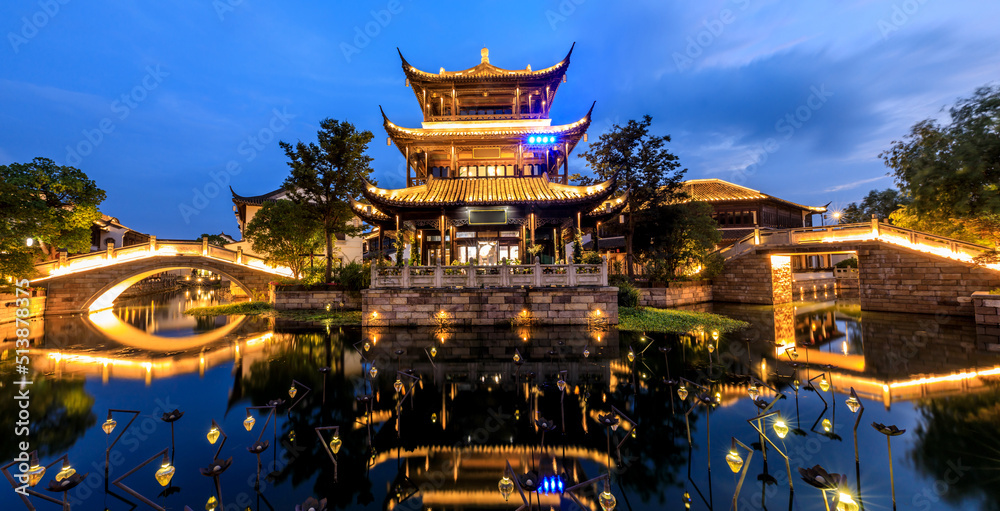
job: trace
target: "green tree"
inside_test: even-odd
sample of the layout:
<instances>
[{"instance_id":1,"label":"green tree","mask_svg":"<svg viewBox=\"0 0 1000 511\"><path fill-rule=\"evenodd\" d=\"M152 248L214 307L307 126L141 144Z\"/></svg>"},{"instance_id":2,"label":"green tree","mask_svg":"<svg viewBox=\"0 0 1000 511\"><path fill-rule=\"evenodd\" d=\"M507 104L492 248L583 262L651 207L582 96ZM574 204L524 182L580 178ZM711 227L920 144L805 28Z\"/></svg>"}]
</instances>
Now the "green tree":
<instances>
[{"instance_id":1,"label":"green tree","mask_svg":"<svg viewBox=\"0 0 1000 511\"><path fill-rule=\"evenodd\" d=\"M230 242L224 237L218 234L211 234L203 233L199 238L208 238L208 242L209 244L222 247Z\"/></svg>"},{"instance_id":2,"label":"green tree","mask_svg":"<svg viewBox=\"0 0 1000 511\"><path fill-rule=\"evenodd\" d=\"M249 223L244 234L254 251L265 255L268 263L288 266L293 272L295 277L299 277L308 260L308 254L319 250L323 241L321 224L302 206L286 199L264 204Z\"/></svg>"},{"instance_id":3,"label":"green tree","mask_svg":"<svg viewBox=\"0 0 1000 511\"><path fill-rule=\"evenodd\" d=\"M634 245L633 240L637 226L652 211L676 199L686 169L679 170L680 164L677 157L664 147L672 140L669 135L658 136L649 134L652 117L646 114L641 121L629 120L625 126L613 125L610 131L601 135L596 143L591 143L587 151L581 154L596 177L574 176L574 180L586 186L618 176L617 186L621 189L627 189L629 193L627 200L628 220L624 233L627 258L627 274L631 279L634 275L633 260Z\"/></svg>"},{"instance_id":4,"label":"green tree","mask_svg":"<svg viewBox=\"0 0 1000 511\"><path fill-rule=\"evenodd\" d=\"M0 276L5 284L7 277L21 278L34 274L33 262L41 256L55 257L57 249L64 249L71 252L89 252L91 245L91 225L101 216L97 206L105 199L105 193L79 169L67 166L57 166L51 159L36 158L31 162L0 166ZM33 241L32 246L26 244L29 238Z\"/></svg>"},{"instance_id":5,"label":"green tree","mask_svg":"<svg viewBox=\"0 0 1000 511\"><path fill-rule=\"evenodd\" d=\"M854 223L870 221L873 215L883 221L889 219L891 214L910 200L895 189L888 188L882 191L876 190L871 190L860 203L854 201L844 208L840 219L840 223Z\"/></svg>"},{"instance_id":6,"label":"green tree","mask_svg":"<svg viewBox=\"0 0 1000 511\"><path fill-rule=\"evenodd\" d=\"M309 216L321 224L325 240L326 258L325 282L331 282L333 248L333 238L336 234L357 235L361 233L361 224L353 222L354 214L350 206L350 199L360 198L366 179L370 179L372 158L365 153L373 136L370 131L359 131L349 122L327 118L321 121L317 134L318 144L298 142L294 145L281 141L280 145L289 159L290 174L283 184L293 202L302 206Z\"/></svg>"},{"instance_id":7,"label":"green tree","mask_svg":"<svg viewBox=\"0 0 1000 511\"><path fill-rule=\"evenodd\" d=\"M892 171L901 191L912 199L907 206L907 213L928 225L955 224L974 236L983 244L1000 244L1000 135L1000 87L980 87L970 98L960 98L950 110L950 122L944 125L930 119L916 123L902 141L894 141L892 147L879 155Z\"/></svg>"},{"instance_id":8,"label":"green tree","mask_svg":"<svg viewBox=\"0 0 1000 511\"><path fill-rule=\"evenodd\" d=\"M716 221L712 218L713 206L703 202L688 202L665 205L647 212L639 225L637 237L638 244L644 247L640 254L656 262L655 266L659 269L659 279L668 280L687 270L693 274L697 268L706 266L706 258L715 249L721 238Z\"/></svg>"}]
</instances>

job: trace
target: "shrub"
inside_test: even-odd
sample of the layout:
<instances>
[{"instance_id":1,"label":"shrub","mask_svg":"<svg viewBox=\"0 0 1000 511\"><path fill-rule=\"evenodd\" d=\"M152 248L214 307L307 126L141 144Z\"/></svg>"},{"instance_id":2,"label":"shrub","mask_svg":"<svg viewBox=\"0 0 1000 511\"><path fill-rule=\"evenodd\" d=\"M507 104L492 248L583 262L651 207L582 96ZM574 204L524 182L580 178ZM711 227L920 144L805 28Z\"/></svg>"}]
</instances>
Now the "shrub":
<instances>
[{"instance_id":1,"label":"shrub","mask_svg":"<svg viewBox=\"0 0 1000 511\"><path fill-rule=\"evenodd\" d=\"M618 292L618 305L621 307L628 307L635 308L639 306L640 296L640 291L626 279L624 279L617 282Z\"/></svg>"},{"instance_id":2,"label":"shrub","mask_svg":"<svg viewBox=\"0 0 1000 511\"><path fill-rule=\"evenodd\" d=\"M701 277L707 279L711 279L721 274L724 269L724 258L719 252L713 252L706 256L703 263L703 268L701 272Z\"/></svg>"},{"instance_id":3,"label":"shrub","mask_svg":"<svg viewBox=\"0 0 1000 511\"><path fill-rule=\"evenodd\" d=\"M858 259L855 257L851 257L853 258L846 259L835 264L835 268L858 268Z\"/></svg>"},{"instance_id":4,"label":"shrub","mask_svg":"<svg viewBox=\"0 0 1000 511\"><path fill-rule=\"evenodd\" d=\"M349 291L356 292L369 288L371 283L371 269L369 264L364 264L352 262L339 269L339 282L342 287Z\"/></svg>"},{"instance_id":5,"label":"shrub","mask_svg":"<svg viewBox=\"0 0 1000 511\"><path fill-rule=\"evenodd\" d=\"M595 251L586 251L583 256L583 264L602 264L603 260L599 253Z\"/></svg>"}]
</instances>

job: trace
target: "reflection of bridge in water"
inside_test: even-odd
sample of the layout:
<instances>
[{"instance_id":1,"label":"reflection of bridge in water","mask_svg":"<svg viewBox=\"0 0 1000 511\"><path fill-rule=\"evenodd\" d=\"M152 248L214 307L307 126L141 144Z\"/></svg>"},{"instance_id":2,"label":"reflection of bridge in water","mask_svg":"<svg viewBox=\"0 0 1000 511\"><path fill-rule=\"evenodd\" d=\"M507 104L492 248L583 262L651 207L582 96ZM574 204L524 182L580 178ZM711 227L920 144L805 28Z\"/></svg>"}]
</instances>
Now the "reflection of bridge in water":
<instances>
[{"instance_id":1,"label":"reflection of bridge in water","mask_svg":"<svg viewBox=\"0 0 1000 511\"><path fill-rule=\"evenodd\" d=\"M887 407L893 402L953 395L986 389L1000 374L1000 352L990 348L1000 346L1000 339L978 333L974 321L961 317L861 311L856 305L828 302L824 304L801 304L767 307L714 304L713 311L751 322L751 328L745 335L750 341L750 372L765 381L787 385L788 378L779 378L775 375L791 375L797 363L801 382L826 370L833 390L846 395L853 386L861 397L881 402ZM747 365L746 350L738 350L742 355L732 362ZM745 385L733 390L745 394ZM843 333L835 325L839 324L847 326Z\"/></svg>"}]
</instances>

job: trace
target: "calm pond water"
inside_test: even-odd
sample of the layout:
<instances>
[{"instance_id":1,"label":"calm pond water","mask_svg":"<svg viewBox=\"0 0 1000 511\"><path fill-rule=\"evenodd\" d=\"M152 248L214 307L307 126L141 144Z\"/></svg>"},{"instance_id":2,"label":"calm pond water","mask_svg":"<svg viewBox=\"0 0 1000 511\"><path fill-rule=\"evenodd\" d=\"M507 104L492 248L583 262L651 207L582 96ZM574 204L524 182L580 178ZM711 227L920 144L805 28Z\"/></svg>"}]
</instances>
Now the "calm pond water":
<instances>
[{"instance_id":1,"label":"calm pond water","mask_svg":"<svg viewBox=\"0 0 1000 511\"><path fill-rule=\"evenodd\" d=\"M867 509L892 509L887 441L872 425L873 421L907 430L891 441L898 509L970 510L1000 509L1000 399L998 341L977 337L974 323L964 318L868 313L849 303L805 302L781 308L713 304L698 306L750 321L750 329L723 337L713 351L711 335L677 337L564 328L386 329L343 328L255 318L195 321L176 312L190 305L183 295L147 297L100 317L47 318L32 325L41 336L33 353L32 422L43 465L66 453L75 469L89 477L69 494L75 509L151 509L112 482L149 458L156 458L121 482L166 509L204 509L213 495L223 509L291 509L311 497L329 499L331 509L515 509L522 501L516 489L505 504L497 485L508 462L518 476L534 470L550 491L530 494L533 507L577 509L563 489L609 472L619 509L729 509L738 478L725 463L733 437L750 447L761 442L748 420L760 411L748 395L752 377L763 381L759 397L778 409L790 430L782 440L774 430L775 415L762 421L768 439L789 456L795 493L790 493L784 459L772 446L752 454L738 503L740 509L825 510L821 492L801 481L796 468L818 466L847 476L847 484ZM176 473L165 489L154 478L163 448L170 454ZM856 466L853 429L857 416L845 404L852 386L864 407L857 433L859 462ZM215 482L198 471L211 465L216 452L233 463ZM5 390L14 379L12 344L6 342L1 365ZM128 430L129 413L115 411L116 428L109 437L101 429L110 408L140 412ZM598 483L574 493L588 508L597 509ZM333 463L325 448L334 432L314 428L338 426L341 445ZM256 420L250 432L244 426L249 407L265 405L281 399L272 418L267 408L248 411ZM0 510L23 507L12 491L0 494ZM613 432L597 421L611 411L623 419ZM105 448L125 429L110 456L110 480L105 479ZM211 444L206 436L214 419L227 437ZM14 417L15 401L4 398L0 415ZM176 408L185 414L171 426L161 416ZM259 457L247 450L258 439L269 443ZM17 450L11 441L2 443L3 457L11 459ZM681 400L674 380L684 377L688 398ZM699 394L716 399L718 405L695 404ZM54 465L38 487L46 486L60 467ZM539 426L540 417L551 422L551 431ZM35 499L40 509L56 507Z\"/></svg>"}]
</instances>

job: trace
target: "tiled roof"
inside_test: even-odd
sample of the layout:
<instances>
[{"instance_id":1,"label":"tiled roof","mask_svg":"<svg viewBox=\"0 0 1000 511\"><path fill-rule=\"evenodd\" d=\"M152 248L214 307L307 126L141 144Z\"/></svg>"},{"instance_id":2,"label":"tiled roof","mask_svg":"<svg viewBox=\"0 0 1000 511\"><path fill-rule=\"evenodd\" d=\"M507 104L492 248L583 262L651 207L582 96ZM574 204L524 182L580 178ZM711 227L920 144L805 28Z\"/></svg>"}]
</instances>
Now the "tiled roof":
<instances>
[{"instance_id":1,"label":"tiled roof","mask_svg":"<svg viewBox=\"0 0 1000 511\"><path fill-rule=\"evenodd\" d=\"M432 73L420 70L409 64L407 60L403 57L401 51L397 48L405 74L413 82L448 82L446 83L477 81L487 79L494 81L515 81L529 79L551 79L557 82L561 80L568 67L575 42L567 54L561 61L550 67L534 71L529 67L525 69L517 70L502 69L489 63L488 58L478 65L468 69L457 71Z\"/></svg>"},{"instance_id":2,"label":"tiled roof","mask_svg":"<svg viewBox=\"0 0 1000 511\"><path fill-rule=\"evenodd\" d=\"M351 202L352 209L359 218L368 223L375 225L389 221L393 218L384 213L373 205L356 201L352 199Z\"/></svg>"},{"instance_id":3,"label":"tiled roof","mask_svg":"<svg viewBox=\"0 0 1000 511\"><path fill-rule=\"evenodd\" d=\"M281 188L265 194L254 196L242 196L236 193L230 185L230 188L233 202L238 204L261 205L265 202L272 202L284 196L285 190Z\"/></svg>"},{"instance_id":4,"label":"tiled roof","mask_svg":"<svg viewBox=\"0 0 1000 511\"><path fill-rule=\"evenodd\" d=\"M771 200L804 210L819 213L827 211L825 206L807 206L782 199L755 190L718 179L697 179L685 181L682 185L681 191L687 194L690 201L698 201L714 203L733 201Z\"/></svg>"},{"instance_id":5,"label":"tiled roof","mask_svg":"<svg viewBox=\"0 0 1000 511\"><path fill-rule=\"evenodd\" d=\"M527 135L555 135L565 137L582 137L589 127L595 102L585 116L570 124L550 126L531 126L517 125L494 127L476 127L477 122L467 122L458 127L445 129L435 128L407 128L398 125L389 120L384 111L382 111L384 126L389 136L395 139L405 138L428 139L447 139L461 137L499 138L529 136Z\"/></svg>"},{"instance_id":6,"label":"tiled roof","mask_svg":"<svg viewBox=\"0 0 1000 511\"><path fill-rule=\"evenodd\" d=\"M426 184L400 189L383 189L369 183L364 193L372 203L396 206L405 206L480 205L523 204L550 203L567 204L604 201L610 194L614 186L613 180L591 186L573 186L549 182L546 176L536 177L467 178L430 178Z\"/></svg>"}]
</instances>

